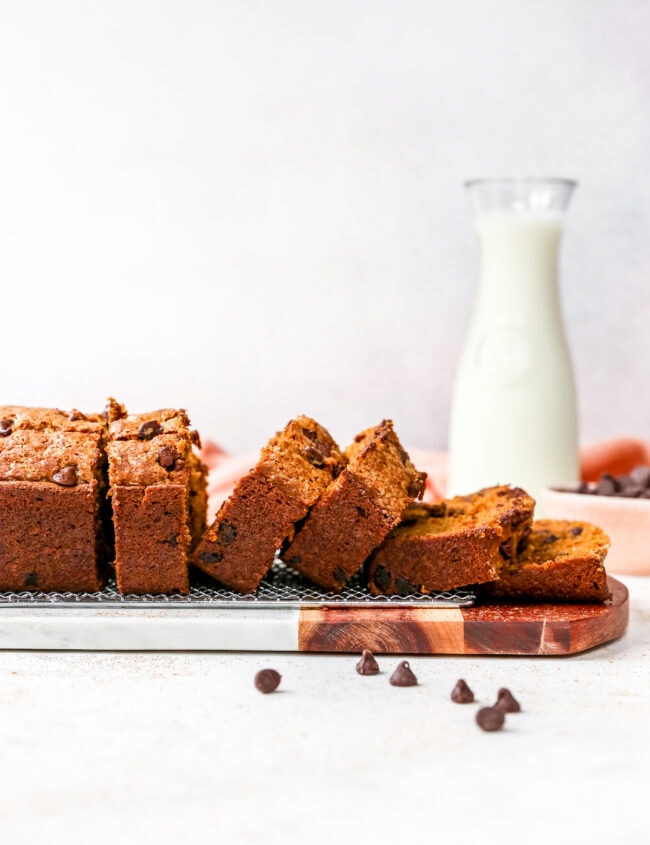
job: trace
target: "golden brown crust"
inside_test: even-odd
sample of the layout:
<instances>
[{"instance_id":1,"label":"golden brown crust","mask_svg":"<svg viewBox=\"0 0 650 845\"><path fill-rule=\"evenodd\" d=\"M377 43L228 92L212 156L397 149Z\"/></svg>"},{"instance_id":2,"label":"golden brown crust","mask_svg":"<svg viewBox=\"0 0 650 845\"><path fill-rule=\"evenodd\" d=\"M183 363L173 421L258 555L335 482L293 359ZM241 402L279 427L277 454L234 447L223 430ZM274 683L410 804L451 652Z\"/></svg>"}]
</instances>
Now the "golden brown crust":
<instances>
[{"instance_id":1,"label":"golden brown crust","mask_svg":"<svg viewBox=\"0 0 650 845\"><path fill-rule=\"evenodd\" d=\"M415 468L397 438L391 421L384 420L381 424L360 433L346 451L348 465L316 504L294 539L282 553L283 560L315 583L328 589L339 590L362 565L371 551L379 545L400 518L409 503L422 494L426 475Z\"/></svg>"},{"instance_id":2,"label":"golden brown crust","mask_svg":"<svg viewBox=\"0 0 650 845\"><path fill-rule=\"evenodd\" d=\"M334 478L342 471L346 460L327 430L308 417L300 415L274 436L262 450L258 463L237 485L229 499L224 502L213 523L205 533L194 555L194 564L223 584L243 592L253 591L270 568L276 551L286 539L293 536L296 523L303 519Z\"/></svg>"},{"instance_id":3,"label":"golden brown crust","mask_svg":"<svg viewBox=\"0 0 650 845\"><path fill-rule=\"evenodd\" d=\"M472 495L452 498L435 504L418 503L408 507L402 520L368 562L368 585L373 593L393 594L438 592L495 580L506 557L510 557L529 529L535 502L522 489L505 486L483 489Z\"/></svg>"},{"instance_id":4,"label":"golden brown crust","mask_svg":"<svg viewBox=\"0 0 650 845\"><path fill-rule=\"evenodd\" d=\"M504 564L499 574L499 579L485 587L486 595L518 599L558 601L602 601L608 598L609 592L604 564L609 545L609 538L601 528L581 521L546 520L536 520L523 548L517 558Z\"/></svg>"}]
</instances>

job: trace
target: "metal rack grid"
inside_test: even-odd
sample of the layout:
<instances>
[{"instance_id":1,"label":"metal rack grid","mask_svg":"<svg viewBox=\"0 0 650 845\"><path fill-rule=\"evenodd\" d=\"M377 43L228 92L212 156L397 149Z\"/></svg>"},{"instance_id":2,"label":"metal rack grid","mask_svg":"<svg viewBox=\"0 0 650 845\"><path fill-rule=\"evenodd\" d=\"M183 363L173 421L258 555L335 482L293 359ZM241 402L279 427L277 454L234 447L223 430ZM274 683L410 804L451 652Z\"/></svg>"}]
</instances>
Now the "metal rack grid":
<instances>
[{"instance_id":1,"label":"metal rack grid","mask_svg":"<svg viewBox=\"0 0 650 845\"><path fill-rule=\"evenodd\" d=\"M113 608L148 607L159 609L164 607L183 608L263 608L325 606L367 607L372 606L413 607L465 607L474 604L475 596L470 590L457 590L425 595L421 594L378 596L371 594L358 575L352 579L340 593L329 592L308 583L297 573L276 559L271 570L254 593L243 594L208 583L207 579L193 582L188 595L151 595L120 594L113 580L101 591L89 593L55 592L0 592L0 607L87 607L109 606Z\"/></svg>"}]
</instances>

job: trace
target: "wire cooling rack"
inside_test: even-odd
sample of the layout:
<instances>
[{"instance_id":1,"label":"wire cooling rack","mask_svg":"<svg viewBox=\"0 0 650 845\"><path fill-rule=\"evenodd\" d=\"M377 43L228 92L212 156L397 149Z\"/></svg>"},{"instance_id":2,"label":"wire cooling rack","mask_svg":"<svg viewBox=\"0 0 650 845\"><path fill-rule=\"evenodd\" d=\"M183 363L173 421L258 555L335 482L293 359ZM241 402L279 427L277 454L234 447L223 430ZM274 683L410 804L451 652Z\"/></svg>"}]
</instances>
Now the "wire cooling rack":
<instances>
[{"instance_id":1,"label":"wire cooling rack","mask_svg":"<svg viewBox=\"0 0 650 845\"><path fill-rule=\"evenodd\" d=\"M311 606L342 606L357 607L380 606L419 607L465 607L474 604L475 596L470 590L455 590L425 595L415 594L388 596L376 596L370 593L360 576L355 576L340 593L330 592L314 586L303 580L299 574L277 559L255 593L243 594L208 583L207 579L193 582L188 595L121 594L116 587L115 581L111 581L100 591L89 593L55 592L0 592L0 607L95 607L99 605L124 608L128 607L216 608L275 608L282 607L303 608Z\"/></svg>"}]
</instances>

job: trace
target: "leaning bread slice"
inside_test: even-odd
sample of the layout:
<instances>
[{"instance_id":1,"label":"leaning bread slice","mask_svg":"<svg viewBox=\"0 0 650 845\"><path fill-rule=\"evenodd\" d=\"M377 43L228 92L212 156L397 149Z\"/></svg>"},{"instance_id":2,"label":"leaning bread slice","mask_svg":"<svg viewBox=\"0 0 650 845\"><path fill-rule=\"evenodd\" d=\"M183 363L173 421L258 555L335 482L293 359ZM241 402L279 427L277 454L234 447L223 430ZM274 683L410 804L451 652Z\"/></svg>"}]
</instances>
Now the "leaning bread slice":
<instances>
[{"instance_id":1,"label":"leaning bread slice","mask_svg":"<svg viewBox=\"0 0 650 845\"><path fill-rule=\"evenodd\" d=\"M395 434L391 420L384 420L381 424L360 433L346 451L348 465L331 485L312 510L293 540L283 552L283 560L316 584L337 591L359 570L368 556L384 539L389 532L399 521L407 505L423 492L426 475L416 470Z\"/></svg>"},{"instance_id":2,"label":"leaning bread slice","mask_svg":"<svg viewBox=\"0 0 650 845\"><path fill-rule=\"evenodd\" d=\"M346 462L336 443L325 429L309 417L299 416L274 436L262 450L258 463L238 484L219 510L213 523L204 534L192 560L195 565L221 583L240 592L254 591L273 563L275 553L286 539L292 537L297 523L302 520L327 487L343 468Z\"/></svg>"},{"instance_id":3,"label":"leaning bread slice","mask_svg":"<svg viewBox=\"0 0 650 845\"><path fill-rule=\"evenodd\" d=\"M602 601L608 598L609 592L604 564L609 545L609 538L601 528L585 522L543 519L535 521L524 546L517 557L505 563L500 570L499 579L485 586L485 592L491 596L532 600L565 601Z\"/></svg>"},{"instance_id":4,"label":"leaning bread slice","mask_svg":"<svg viewBox=\"0 0 650 845\"><path fill-rule=\"evenodd\" d=\"M368 582L370 590L376 594L432 593L493 581L498 578L501 565L515 554L518 545L530 529L535 501L523 490L506 485L484 489L468 496L460 496L433 504L414 504L407 509L402 520L368 562Z\"/></svg>"}]
</instances>

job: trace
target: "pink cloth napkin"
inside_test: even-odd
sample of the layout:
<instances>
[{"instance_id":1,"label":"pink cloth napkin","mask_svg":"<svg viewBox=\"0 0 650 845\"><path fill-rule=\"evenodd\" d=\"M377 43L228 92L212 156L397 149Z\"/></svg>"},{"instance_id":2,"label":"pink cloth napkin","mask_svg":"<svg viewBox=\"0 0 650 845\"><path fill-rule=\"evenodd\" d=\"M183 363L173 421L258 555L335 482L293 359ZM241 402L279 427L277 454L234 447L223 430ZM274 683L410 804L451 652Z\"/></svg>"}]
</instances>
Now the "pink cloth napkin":
<instances>
[{"instance_id":1,"label":"pink cloth napkin","mask_svg":"<svg viewBox=\"0 0 650 845\"><path fill-rule=\"evenodd\" d=\"M580 450L581 475L584 481L596 481L604 471L614 474L625 474L639 464L650 464L650 441L628 438L621 438L589 444ZM201 455L209 469L208 490L209 497L208 520L212 521L220 505L230 494L236 482L254 466L258 458L258 452L244 455L229 455L212 441L206 441ZM446 452L416 449L410 449L409 453L413 462L418 469L427 472L427 484L424 499L432 501L444 496L446 490L448 457Z\"/></svg>"}]
</instances>

